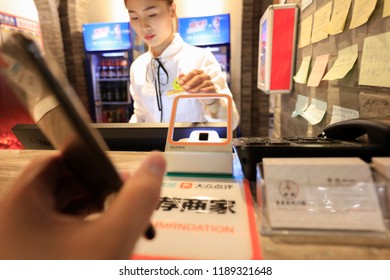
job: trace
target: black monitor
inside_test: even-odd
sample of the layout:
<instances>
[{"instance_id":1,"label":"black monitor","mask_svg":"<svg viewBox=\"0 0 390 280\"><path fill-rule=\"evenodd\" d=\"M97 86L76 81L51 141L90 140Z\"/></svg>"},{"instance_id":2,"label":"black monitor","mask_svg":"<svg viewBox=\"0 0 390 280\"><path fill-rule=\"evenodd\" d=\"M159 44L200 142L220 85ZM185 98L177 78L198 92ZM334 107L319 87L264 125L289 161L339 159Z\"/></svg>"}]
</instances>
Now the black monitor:
<instances>
[{"instance_id":1,"label":"black monitor","mask_svg":"<svg viewBox=\"0 0 390 280\"><path fill-rule=\"evenodd\" d=\"M154 124L138 123L94 123L90 125L97 129L101 134L108 147L112 151L148 151L157 150L164 151L168 129L168 124L152 123ZM21 143L25 149L42 150L52 150L54 148L50 142L44 135L36 124L17 124L12 129L12 131ZM209 122L211 123L176 123L175 126L173 140L178 141L179 139L188 138L191 132L195 130L213 130L218 132L220 138L227 138L226 127L226 123Z\"/></svg>"}]
</instances>

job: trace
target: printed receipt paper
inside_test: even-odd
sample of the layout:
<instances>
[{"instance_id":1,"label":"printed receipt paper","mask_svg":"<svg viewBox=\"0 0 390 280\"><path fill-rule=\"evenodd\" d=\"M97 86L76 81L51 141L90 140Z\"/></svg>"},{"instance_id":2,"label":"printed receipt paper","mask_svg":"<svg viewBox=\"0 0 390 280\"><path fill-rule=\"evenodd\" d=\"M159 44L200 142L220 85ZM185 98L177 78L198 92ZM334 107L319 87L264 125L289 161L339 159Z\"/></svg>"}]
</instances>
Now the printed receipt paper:
<instances>
[{"instance_id":1,"label":"printed receipt paper","mask_svg":"<svg viewBox=\"0 0 390 280\"><path fill-rule=\"evenodd\" d=\"M267 218L271 228L329 230L375 231L380 232L386 231L376 190L368 164L358 158L264 158L263 163L263 171Z\"/></svg>"}]
</instances>

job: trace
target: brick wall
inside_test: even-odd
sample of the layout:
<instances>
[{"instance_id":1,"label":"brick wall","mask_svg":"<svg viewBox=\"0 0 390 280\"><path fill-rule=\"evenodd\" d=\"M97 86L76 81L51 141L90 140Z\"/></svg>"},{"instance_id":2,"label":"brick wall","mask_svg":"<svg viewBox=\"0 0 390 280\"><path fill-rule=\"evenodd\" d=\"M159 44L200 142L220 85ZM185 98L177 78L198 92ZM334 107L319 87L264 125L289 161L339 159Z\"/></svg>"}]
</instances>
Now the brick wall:
<instances>
[{"instance_id":1,"label":"brick wall","mask_svg":"<svg viewBox=\"0 0 390 280\"><path fill-rule=\"evenodd\" d=\"M35 0L36 7L39 13L39 18L41 25L41 30L44 44L45 48L49 50L55 58L65 73L67 72L64 52L62 35L61 28L57 6L55 2L50 0Z\"/></svg>"},{"instance_id":2,"label":"brick wall","mask_svg":"<svg viewBox=\"0 0 390 280\"><path fill-rule=\"evenodd\" d=\"M266 8L273 2L270 0L266 1L250 0L243 0L243 7L242 41L241 90L241 106L240 110L241 114L241 120L240 125L242 136L268 136L269 118L269 96L261 92L257 88L257 71L258 51L259 21Z\"/></svg>"},{"instance_id":3,"label":"brick wall","mask_svg":"<svg viewBox=\"0 0 390 280\"><path fill-rule=\"evenodd\" d=\"M86 22L86 10L89 0L35 0L39 15L44 45L54 56L67 75L70 82L80 97L86 109L89 110L89 104L88 89L85 71L85 57L82 33L82 24Z\"/></svg>"},{"instance_id":4,"label":"brick wall","mask_svg":"<svg viewBox=\"0 0 390 280\"><path fill-rule=\"evenodd\" d=\"M375 10L366 24L354 29L348 29L351 19L354 1L353 0L343 33L335 35L331 35L326 39L299 49L297 51L296 70L300 66L303 56L312 55L312 64L315 57L324 54L329 54L330 56L326 71L330 69L337 57L338 50L354 44L358 44L358 59L353 68L343 79L332 81L321 81L318 87L309 87L303 84L294 83L294 92L290 95L282 95L277 97L278 101L275 113L275 127L278 129L281 136L315 136L321 133L326 126L330 123L332 116L333 105L339 106L350 109L356 110L360 113L360 117L382 117L390 114L390 88L360 86L358 82L361 58L364 41L366 37L390 31L390 17L382 18L383 4L385 0L378 0ZM327 112L322 121L316 125L310 125L306 120L301 117L292 118L291 114L294 110L297 97L298 94L317 99L327 102ZM301 20L306 18L315 12L331 0L313 0L313 3L300 13ZM301 4L301 0L289 1L287 2Z\"/></svg>"},{"instance_id":5,"label":"brick wall","mask_svg":"<svg viewBox=\"0 0 390 280\"><path fill-rule=\"evenodd\" d=\"M67 75L70 82L73 86L81 99L86 109L89 110L89 105L88 88L85 71L85 56L82 32L82 25L87 22L87 5L90 0L59 0L59 13L62 31L67 68Z\"/></svg>"}]
</instances>

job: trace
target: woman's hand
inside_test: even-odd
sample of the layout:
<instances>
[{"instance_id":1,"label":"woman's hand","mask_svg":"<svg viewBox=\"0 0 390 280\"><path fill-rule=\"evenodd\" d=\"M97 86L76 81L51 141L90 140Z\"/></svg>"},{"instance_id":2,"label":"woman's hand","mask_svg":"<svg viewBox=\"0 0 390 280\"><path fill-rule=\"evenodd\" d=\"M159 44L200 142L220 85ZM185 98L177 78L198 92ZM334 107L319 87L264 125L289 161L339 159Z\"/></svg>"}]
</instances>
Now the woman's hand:
<instances>
[{"instance_id":1,"label":"woman's hand","mask_svg":"<svg viewBox=\"0 0 390 280\"><path fill-rule=\"evenodd\" d=\"M159 198L161 184L165 170L165 161L162 155L158 153L152 153L134 174L125 181L122 188L115 197L106 212L102 213L97 219L89 220L83 217L64 214L57 211L54 191L61 183L64 165L60 154L53 155L35 160L27 166L6 195L0 201L0 259L125 259L129 258L137 241L146 229ZM72 180L67 179L67 184L72 184ZM78 183L74 177L74 184Z\"/></svg>"},{"instance_id":2,"label":"woman's hand","mask_svg":"<svg viewBox=\"0 0 390 280\"><path fill-rule=\"evenodd\" d=\"M191 93L215 93L216 91L214 84L213 84L209 75L205 73L201 70L194 70L189 73L185 75L186 74L180 74L178 78L179 78L179 82L178 83L186 92Z\"/></svg>"}]
</instances>

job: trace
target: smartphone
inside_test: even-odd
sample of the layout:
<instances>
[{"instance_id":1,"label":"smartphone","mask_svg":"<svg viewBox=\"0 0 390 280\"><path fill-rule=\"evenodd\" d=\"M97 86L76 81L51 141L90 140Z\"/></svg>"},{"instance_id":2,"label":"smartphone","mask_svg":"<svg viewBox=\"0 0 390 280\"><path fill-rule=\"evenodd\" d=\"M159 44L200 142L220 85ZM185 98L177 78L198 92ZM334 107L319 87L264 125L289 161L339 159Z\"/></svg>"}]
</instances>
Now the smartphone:
<instances>
[{"instance_id":1,"label":"smartphone","mask_svg":"<svg viewBox=\"0 0 390 280\"><path fill-rule=\"evenodd\" d=\"M57 206L58 210L65 213L76 214L88 211L98 212L104 209L104 204L107 196L118 191L123 183L120 176L106 153L108 149L102 137L96 129L92 128L89 124L91 120L81 101L56 62L48 56L49 54L44 55L36 42L20 33L14 33L7 38L1 48L1 61L0 66L2 72L6 74L15 92L32 116L39 127L55 148L61 151L67 169L80 181L81 191L68 188L58 189L60 199ZM154 230L151 225L146 232L146 238L154 238Z\"/></svg>"}]
</instances>

